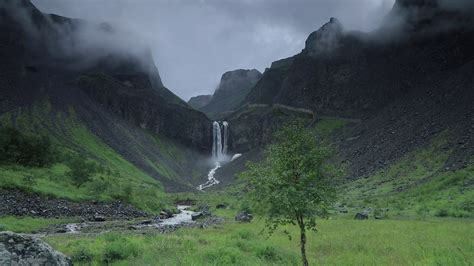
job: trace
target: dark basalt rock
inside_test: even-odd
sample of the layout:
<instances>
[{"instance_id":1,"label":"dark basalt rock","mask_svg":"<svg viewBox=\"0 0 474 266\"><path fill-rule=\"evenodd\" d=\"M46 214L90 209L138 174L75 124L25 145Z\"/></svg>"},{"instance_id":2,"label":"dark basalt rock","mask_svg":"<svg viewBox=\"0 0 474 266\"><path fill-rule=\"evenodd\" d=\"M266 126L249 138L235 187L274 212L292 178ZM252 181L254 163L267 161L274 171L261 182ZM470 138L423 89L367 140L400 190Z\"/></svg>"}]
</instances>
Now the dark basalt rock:
<instances>
[{"instance_id":1,"label":"dark basalt rock","mask_svg":"<svg viewBox=\"0 0 474 266\"><path fill-rule=\"evenodd\" d=\"M263 75L256 69L249 70L239 69L240 70L229 71L223 74L219 85L208 104L199 109L212 118L221 117L223 113L234 111L240 104L250 91L260 79Z\"/></svg>"},{"instance_id":2,"label":"dark basalt rock","mask_svg":"<svg viewBox=\"0 0 474 266\"><path fill-rule=\"evenodd\" d=\"M195 109L198 110L203 107L207 105L211 100L212 99L212 95L198 95L200 96L191 97L189 101L188 102L189 105Z\"/></svg>"},{"instance_id":3,"label":"dark basalt rock","mask_svg":"<svg viewBox=\"0 0 474 266\"><path fill-rule=\"evenodd\" d=\"M201 212L195 212L197 213L193 213L191 216L192 220L195 221L199 219L204 217L204 214Z\"/></svg>"},{"instance_id":4,"label":"dark basalt rock","mask_svg":"<svg viewBox=\"0 0 474 266\"><path fill-rule=\"evenodd\" d=\"M69 217L84 217L92 221L109 219L128 219L149 216L145 212L138 210L132 206L118 201L108 203L94 202L75 202L62 199L48 198L34 194L29 194L19 190L4 190L0 189L0 202L5 203L0 205L0 216L10 215L19 216L23 216L44 217L48 218L64 216Z\"/></svg>"},{"instance_id":5,"label":"dark basalt rock","mask_svg":"<svg viewBox=\"0 0 474 266\"><path fill-rule=\"evenodd\" d=\"M354 219L359 220L367 220L368 218L368 214L364 213L357 213L354 218Z\"/></svg>"},{"instance_id":6,"label":"dark basalt rock","mask_svg":"<svg viewBox=\"0 0 474 266\"><path fill-rule=\"evenodd\" d=\"M253 217L254 216L250 213L246 211L242 211L235 216L235 220L239 222L248 223L252 221Z\"/></svg>"},{"instance_id":7,"label":"dark basalt rock","mask_svg":"<svg viewBox=\"0 0 474 266\"><path fill-rule=\"evenodd\" d=\"M93 216L92 221L99 222L107 221L106 220L106 218L104 216L96 214L96 215Z\"/></svg>"},{"instance_id":8,"label":"dark basalt rock","mask_svg":"<svg viewBox=\"0 0 474 266\"><path fill-rule=\"evenodd\" d=\"M428 0L399 0L388 17L393 16L402 21L401 25L383 25L380 29L367 33L344 31L336 20L331 21L307 38L307 46L303 52L281 62L276 62L274 67L266 70L263 76L247 96L242 105L282 105L313 110L316 120L325 117L333 117L347 122L345 128L332 134L332 139L342 160L349 163L347 178L353 179L365 177L385 168L416 149L427 146L443 131L450 131L446 147L453 147L454 152L450 154L446 167L454 166L458 169L466 166L474 151L474 134L472 128L474 117L473 105L474 99L473 79L474 63L474 15L467 15L468 10L447 9ZM245 117L240 120L230 121L234 114L229 116L233 145L240 151L244 152L260 141L260 137L268 134L257 133L267 126L265 119ZM326 33L335 38L328 38L337 42L335 49L328 53L322 53ZM246 131L244 124L249 124L252 130ZM435 1L444 4L451 1Z\"/></svg>"},{"instance_id":9,"label":"dark basalt rock","mask_svg":"<svg viewBox=\"0 0 474 266\"><path fill-rule=\"evenodd\" d=\"M44 242L34 237L28 235L18 234L11 232L0 232L0 265L51 265L64 266L73 265L70 259L64 255L56 251Z\"/></svg>"}]
</instances>

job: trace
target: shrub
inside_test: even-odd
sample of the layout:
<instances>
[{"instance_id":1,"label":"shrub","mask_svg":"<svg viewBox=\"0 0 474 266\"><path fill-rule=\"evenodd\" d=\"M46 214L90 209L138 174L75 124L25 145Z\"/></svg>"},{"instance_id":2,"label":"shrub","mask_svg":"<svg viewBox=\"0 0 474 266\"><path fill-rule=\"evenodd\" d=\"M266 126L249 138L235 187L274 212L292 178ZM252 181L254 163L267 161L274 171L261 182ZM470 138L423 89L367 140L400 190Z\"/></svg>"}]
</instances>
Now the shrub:
<instances>
[{"instance_id":1,"label":"shrub","mask_svg":"<svg viewBox=\"0 0 474 266\"><path fill-rule=\"evenodd\" d=\"M237 238L239 238L244 240L248 240L252 239L254 235L253 234L250 230L242 229L238 231L237 230L236 237Z\"/></svg>"},{"instance_id":2,"label":"shrub","mask_svg":"<svg viewBox=\"0 0 474 266\"><path fill-rule=\"evenodd\" d=\"M447 210L445 209L439 209L435 214L435 216L440 217L447 217L449 215Z\"/></svg>"},{"instance_id":3,"label":"shrub","mask_svg":"<svg viewBox=\"0 0 474 266\"><path fill-rule=\"evenodd\" d=\"M91 178L97 171L98 167L96 163L78 155L76 155L71 157L67 160L67 164L70 169L67 174L73 181L76 185L78 187L87 182L91 180Z\"/></svg>"},{"instance_id":4,"label":"shrub","mask_svg":"<svg viewBox=\"0 0 474 266\"><path fill-rule=\"evenodd\" d=\"M106 263L110 263L119 260L124 260L130 257L138 256L139 251L138 247L133 243L123 238L122 238L115 241L107 243L102 257L102 261Z\"/></svg>"},{"instance_id":5,"label":"shrub","mask_svg":"<svg viewBox=\"0 0 474 266\"><path fill-rule=\"evenodd\" d=\"M86 248L81 246L73 253L71 257L73 261L80 262L91 262L93 258L93 254Z\"/></svg>"},{"instance_id":6,"label":"shrub","mask_svg":"<svg viewBox=\"0 0 474 266\"><path fill-rule=\"evenodd\" d=\"M53 148L50 140L48 136L39 134L39 135L26 134L12 127L2 127L0 130L0 163L17 164L25 166L34 166L41 167L49 165L54 161Z\"/></svg>"},{"instance_id":7,"label":"shrub","mask_svg":"<svg viewBox=\"0 0 474 266\"><path fill-rule=\"evenodd\" d=\"M271 246L267 246L263 248L258 250L257 251L257 256L260 258L265 260L269 262L278 262L282 260L282 258L278 253L275 247Z\"/></svg>"},{"instance_id":8,"label":"shrub","mask_svg":"<svg viewBox=\"0 0 474 266\"><path fill-rule=\"evenodd\" d=\"M211 261L214 265L227 265L234 264L241 260L242 255L239 250L231 247L227 247L225 248L220 248L216 250L209 251L206 255L207 259L207 261Z\"/></svg>"}]
</instances>

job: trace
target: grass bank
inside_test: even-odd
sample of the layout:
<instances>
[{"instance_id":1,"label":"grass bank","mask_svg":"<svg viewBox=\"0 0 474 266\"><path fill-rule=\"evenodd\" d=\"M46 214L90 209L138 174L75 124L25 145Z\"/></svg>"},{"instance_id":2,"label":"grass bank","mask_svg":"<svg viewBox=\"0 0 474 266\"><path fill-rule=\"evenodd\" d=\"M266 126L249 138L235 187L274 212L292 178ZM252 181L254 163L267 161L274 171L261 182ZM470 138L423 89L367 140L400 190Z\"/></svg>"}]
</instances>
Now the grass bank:
<instances>
[{"instance_id":1,"label":"grass bank","mask_svg":"<svg viewBox=\"0 0 474 266\"><path fill-rule=\"evenodd\" d=\"M278 231L270 238L260 233L263 227L263 221L257 220L249 224L241 224L230 221L219 227L206 229L183 229L171 234L159 235L138 235L130 233L108 233L93 237L83 236L57 236L45 238L51 245L73 258L74 262L79 265L101 265L105 264L120 265L289 265L299 264L299 248L297 240L297 228L287 227ZM474 260L474 224L472 220L447 219L423 220L376 220L358 221L345 219L319 220L319 231L308 235L308 257L311 264L316 265L470 265ZM289 240L285 230L293 237L293 241Z\"/></svg>"}]
</instances>

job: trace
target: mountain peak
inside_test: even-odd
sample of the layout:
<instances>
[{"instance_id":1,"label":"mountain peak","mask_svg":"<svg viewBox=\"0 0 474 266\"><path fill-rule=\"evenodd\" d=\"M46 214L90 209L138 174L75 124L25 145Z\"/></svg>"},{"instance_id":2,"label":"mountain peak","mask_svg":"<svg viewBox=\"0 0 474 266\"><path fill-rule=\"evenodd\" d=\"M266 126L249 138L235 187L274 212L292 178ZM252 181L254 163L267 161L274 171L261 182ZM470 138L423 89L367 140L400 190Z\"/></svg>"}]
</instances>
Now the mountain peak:
<instances>
[{"instance_id":1,"label":"mountain peak","mask_svg":"<svg viewBox=\"0 0 474 266\"><path fill-rule=\"evenodd\" d=\"M397 0L394 5L391 11L386 17L382 26L382 30L386 32L407 34L412 33L435 33L446 32L456 29L468 27L472 28L473 24L472 16L474 12L474 1L470 0L460 0L456 1L446 0Z\"/></svg>"},{"instance_id":2,"label":"mountain peak","mask_svg":"<svg viewBox=\"0 0 474 266\"><path fill-rule=\"evenodd\" d=\"M339 46L339 41L344 29L342 24L337 18L331 17L329 22L325 24L315 32L311 33L306 41L304 51L308 53L311 57L316 57L322 54L328 54L330 53Z\"/></svg>"}]
</instances>

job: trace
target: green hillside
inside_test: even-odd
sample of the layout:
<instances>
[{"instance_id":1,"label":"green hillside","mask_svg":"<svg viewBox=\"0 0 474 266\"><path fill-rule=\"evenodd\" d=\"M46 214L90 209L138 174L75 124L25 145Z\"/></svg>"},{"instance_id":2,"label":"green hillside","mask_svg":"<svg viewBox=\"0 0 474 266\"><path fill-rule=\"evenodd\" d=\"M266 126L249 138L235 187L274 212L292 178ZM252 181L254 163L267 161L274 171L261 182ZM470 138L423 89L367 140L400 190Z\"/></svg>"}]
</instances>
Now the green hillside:
<instances>
[{"instance_id":1,"label":"green hillside","mask_svg":"<svg viewBox=\"0 0 474 266\"><path fill-rule=\"evenodd\" d=\"M85 200L98 199L103 200L124 199L144 210L157 212L166 202L162 184L124 158L89 130L77 117L73 107L69 107L67 111L61 111L53 110L49 101L45 100L29 108L22 108L3 114L0 119L2 126L14 126L26 134L43 134L49 136L53 145L57 158L53 165L46 167L29 167L17 165L4 165L0 166L1 175L0 186L7 188L16 187L47 195L76 200ZM178 174L166 161L174 160L178 163L185 158L184 152L165 138L155 135L153 137L159 150L162 151L163 161L156 161L148 160L148 164L165 177L171 179L176 178ZM86 182L83 186L77 187L67 175L69 170L65 158L76 155L82 155L95 162L102 170L95 174L90 182Z\"/></svg>"}]
</instances>

